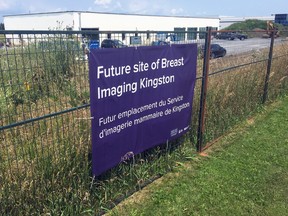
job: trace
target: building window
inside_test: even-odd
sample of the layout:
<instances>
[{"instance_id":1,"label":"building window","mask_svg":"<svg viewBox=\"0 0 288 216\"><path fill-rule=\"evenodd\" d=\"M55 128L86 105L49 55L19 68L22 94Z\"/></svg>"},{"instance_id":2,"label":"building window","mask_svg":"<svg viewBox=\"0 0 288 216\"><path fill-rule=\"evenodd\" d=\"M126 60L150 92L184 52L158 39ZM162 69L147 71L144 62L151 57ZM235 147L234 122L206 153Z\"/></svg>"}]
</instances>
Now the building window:
<instances>
[{"instance_id":1,"label":"building window","mask_svg":"<svg viewBox=\"0 0 288 216\"><path fill-rule=\"evenodd\" d=\"M187 28L188 33L187 34L187 40L193 40L197 39L197 28Z\"/></svg>"},{"instance_id":2,"label":"building window","mask_svg":"<svg viewBox=\"0 0 288 216\"><path fill-rule=\"evenodd\" d=\"M147 40L150 39L150 34L151 33L147 32L146 37Z\"/></svg>"},{"instance_id":3,"label":"building window","mask_svg":"<svg viewBox=\"0 0 288 216\"><path fill-rule=\"evenodd\" d=\"M82 37L87 39L90 40L99 40L99 28L81 28L81 31L83 31L82 36ZM87 31L86 33L84 32ZM88 32L90 33L87 33Z\"/></svg>"},{"instance_id":4,"label":"building window","mask_svg":"<svg viewBox=\"0 0 288 216\"><path fill-rule=\"evenodd\" d=\"M199 30L200 31L199 34L199 39L205 39L206 34L207 30L206 32L206 27L200 27Z\"/></svg>"},{"instance_id":5,"label":"building window","mask_svg":"<svg viewBox=\"0 0 288 216\"><path fill-rule=\"evenodd\" d=\"M212 27L212 34L214 37L217 33L218 28L216 27Z\"/></svg>"},{"instance_id":6,"label":"building window","mask_svg":"<svg viewBox=\"0 0 288 216\"><path fill-rule=\"evenodd\" d=\"M177 40L182 41L186 40L185 39L185 32L186 28L180 28L182 27L178 28L180 27L175 27L174 30Z\"/></svg>"}]
</instances>

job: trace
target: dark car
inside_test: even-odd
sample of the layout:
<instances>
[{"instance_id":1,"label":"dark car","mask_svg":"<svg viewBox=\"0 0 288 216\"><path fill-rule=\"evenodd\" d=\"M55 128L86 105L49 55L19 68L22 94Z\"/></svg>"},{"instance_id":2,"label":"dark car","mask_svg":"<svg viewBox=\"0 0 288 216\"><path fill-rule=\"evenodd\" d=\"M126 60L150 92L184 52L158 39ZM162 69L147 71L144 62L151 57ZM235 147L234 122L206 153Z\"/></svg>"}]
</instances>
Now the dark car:
<instances>
[{"instance_id":1,"label":"dark car","mask_svg":"<svg viewBox=\"0 0 288 216\"><path fill-rule=\"evenodd\" d=\"M233 40L237 38L241 40L247 39L249 37L245 34L244 34L236 32L221 32L219 33L214 36L216 39L220 39Z\"/></svg>"},{"instance_id":2,"label":"dark car","mask_svg":"<svg viewBox=\"0 0 288 216\"><path fill-rule=\"evenodd\" d=\"M152 44L152 46L167 45L169 45L169 42L164 41L160 40L157 41L153 41Z\"/></svg>"},{"instance_id":3,"label":"dark car","mask_svg":"<svg viewBox=\"0 0 288 216\"><path fill-rule=\"evenodd\" d=\"M248 39L248 35L242 33L236 32L234 32L235 37L241 40Z\"/></svg>"},{"instance_id":4,"label":"dark car","mask_svg":"<svg viewBox=\"0 0 288 216\"><path fill-rule=\"evenodd\" d=\"M220 57L224 57L225 56L227 52L226 49L218 44L211 44L210 53L210 57L211 59ZM204 57L204 46L201 46L200 49L200 53L201 57Z\"/></svg>"},{"instance_id":5,"label":"dark car","mask_svg":"<svg viewBox=\"0 0 288 216\"><path fill-rule=\"evenodd\" d=\"M101 44L101 48L120 48L127 47L127 45L125 45L122 41L115 39L104 39Z\"/></svg>"},{"instance_id":6,"label":"dark car","mask_svg":"<svg viewBox=\"0 0 288 216\"><path fill-rule=\"evenodd\" d=\"M233 33L229 32L221 32L217 34L214 36L216 39L223 39L230 40L234 40L236 37Z\"/></svg>"}]
</instances>

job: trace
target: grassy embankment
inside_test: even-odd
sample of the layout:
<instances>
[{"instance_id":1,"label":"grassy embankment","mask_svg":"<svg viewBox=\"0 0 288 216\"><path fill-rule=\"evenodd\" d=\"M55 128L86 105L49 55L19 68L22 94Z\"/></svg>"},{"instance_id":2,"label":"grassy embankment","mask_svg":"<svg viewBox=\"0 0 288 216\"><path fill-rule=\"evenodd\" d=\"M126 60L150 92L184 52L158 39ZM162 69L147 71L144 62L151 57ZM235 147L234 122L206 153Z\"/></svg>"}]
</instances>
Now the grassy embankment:
<instances>
[{"instance_id":1,"label":"grassy embankment","mask_svg":"<svg viewBox=\"0 0 288 216\"><path fill-rule=\"evenodd\" d=\"M248 119L239 126L233 129L230 134L224 137L211 148L203 153L204 157L196 156L189 162L179 162L177 168L171 173L136 194L110 212L111 215L269 215L278 216L287 215L288 209L288 162L287 158L288 152L288 96L279 101L267 108L253 118Z\"/></svg>"}]
</instances>

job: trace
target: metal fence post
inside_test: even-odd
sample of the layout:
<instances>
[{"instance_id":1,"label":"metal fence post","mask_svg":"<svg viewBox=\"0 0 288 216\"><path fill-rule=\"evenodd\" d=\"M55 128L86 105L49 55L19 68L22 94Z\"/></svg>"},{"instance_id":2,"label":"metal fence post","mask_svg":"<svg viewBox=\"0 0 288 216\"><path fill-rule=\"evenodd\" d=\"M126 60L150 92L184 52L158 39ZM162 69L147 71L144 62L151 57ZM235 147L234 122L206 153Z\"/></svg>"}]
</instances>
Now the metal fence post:
<instances>
[{"instance_id":1,"label":"metal fence post","mask_svg":"<svg viewBox=\"0 0 288 216\"><path fill-rule=\"evenodd\" d=\"M205 122L206 99L207 93L207 89L209 70L210 55L211 35L212 27L207 27L206 30L206 34L204 52L204 59L203 66L202 81L201 92L200 105L198 121L198 125L197 142L197 151L200 152L202 151L203 137L204 132L205 128L204 124Z\"/></svg>"},{"instance_id":2,"label":"metal fence post","mask_svg":"<svg viewBox=\"0 0 288 216\"><path fill-rule=\"evenodd\" d=\"M268 86L270 78L271 69L273 56L274 39L275 37L275 29L272 33L270 45L269 55L268 60L266 76L265 78L264 89L262 101L263 105L266 101L268 96Z\"/></svg>"}]
</instances>

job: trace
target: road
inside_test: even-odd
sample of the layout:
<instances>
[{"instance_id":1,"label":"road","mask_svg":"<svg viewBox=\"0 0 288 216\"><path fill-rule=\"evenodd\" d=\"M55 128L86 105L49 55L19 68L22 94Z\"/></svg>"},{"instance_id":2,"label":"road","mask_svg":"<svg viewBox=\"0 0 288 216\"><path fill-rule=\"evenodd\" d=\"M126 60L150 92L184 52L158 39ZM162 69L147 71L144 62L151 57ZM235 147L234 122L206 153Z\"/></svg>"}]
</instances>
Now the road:
<instances>
[{"instance_id":1,"label":"road","mask_svg":"<svg viewBox=\"0 0 288 216\"><path fill-rule=\"evenodd\" d=\"M212 42L220 45L224 47L227 51L227 55L233 55L246 52L256 51L261 49L266 48L270 46L271 39L259 38L249 38L247 39L242 41L237 39L230 41L232 40L225 40L213 39ZM275 39L275 44L283 43L283 39L279 38Z\"/></svg>"}]
</instances>

